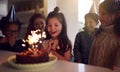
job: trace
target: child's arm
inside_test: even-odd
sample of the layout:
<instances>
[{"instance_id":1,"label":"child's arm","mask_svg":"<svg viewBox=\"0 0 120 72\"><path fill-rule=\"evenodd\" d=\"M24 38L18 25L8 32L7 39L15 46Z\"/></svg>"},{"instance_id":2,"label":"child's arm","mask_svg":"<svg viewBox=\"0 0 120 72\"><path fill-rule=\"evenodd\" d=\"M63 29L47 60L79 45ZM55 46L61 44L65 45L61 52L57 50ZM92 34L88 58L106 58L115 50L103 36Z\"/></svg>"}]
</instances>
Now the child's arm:
<instances>
[{"instance_id":1,"label":"child's arm","mask_svg":"<svg viewBox=\"0 0 120 72\"><path fill-rule=\"evenodd\" d=\"M120 48L118 48L115 60L115 65L113 67L114 72L115 71L120 70Z\"/></svg>"},{"instance_id":2,"label":"child's arm","mask_svg":"<svg viewBox=\"0 0 120 72\"><path fill-rule=\"evenodd\" d=\"M75 60L73 61L76 62L80 63L81 61L81 54L80 50L82 50L81 47L82 49L82 44L81 40L82 42L81 36L81 32L79 32L76 36L74 44L73 52Z\"/></svg>"},{"instance_id":3,"label":"child's arm","mask_svg":"<svg viewBox=\"0 0 120 72\"><path fill-rule=\"evenodd\" d=\"M53 50L51 51L53 55L54 55L60 60L64 60L69 61L70 59L70 48L69 50L65 52L64 56L63 56L59 54L55 51Z\"/></svg>"},{"instance_id":4,"label":"child's arm","mask_svg":"<svg viewBox=\"0 0 120 72\"><path fill-rule=\"evenodd\" d=\"M58 59L63 60L69 61L70 59L70 49L64 53L64 56L63 56L56 52L56 50L58 46L58 40L56 39L52 40L50 40L49 43L49 51L58 58Z\"/></svg>"}]
</instances>

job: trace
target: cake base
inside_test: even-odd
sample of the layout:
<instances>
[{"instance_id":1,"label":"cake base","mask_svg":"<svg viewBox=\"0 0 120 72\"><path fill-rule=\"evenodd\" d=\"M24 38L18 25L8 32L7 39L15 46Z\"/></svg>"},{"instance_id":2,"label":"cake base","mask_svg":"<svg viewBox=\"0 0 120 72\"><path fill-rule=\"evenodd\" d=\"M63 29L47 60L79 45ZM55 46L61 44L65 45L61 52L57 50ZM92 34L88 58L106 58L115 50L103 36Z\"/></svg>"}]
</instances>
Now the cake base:
<instances>
[{"instance_id":1,"label":"cake base","mask_svg":"<svg viewBox=\"0 0 120 72\"><path fill-rule=\"evenodd\" d=\"M26 51L16 54L16 63L21 64L29 64L40 63L49 61L49 58L48 53L43 50L36 50L38 51L34 50L32 51Z\"/></svg>"},{"instance_id":2,"label":"cake base","mask_svg":"<svg viewBox=\"0 0 120 72\"><path fill-rule=\"evenodd\" d=\"M57 57L53 56L49 56L49 61L41 63L27 64L20 64L16 63L16 56L15 55L11 56L10 56L7 61L10 66L16 69L23 70L40 70L38 71L49 68L51 66L57 61Z\"/></svg>"}]
</instances>

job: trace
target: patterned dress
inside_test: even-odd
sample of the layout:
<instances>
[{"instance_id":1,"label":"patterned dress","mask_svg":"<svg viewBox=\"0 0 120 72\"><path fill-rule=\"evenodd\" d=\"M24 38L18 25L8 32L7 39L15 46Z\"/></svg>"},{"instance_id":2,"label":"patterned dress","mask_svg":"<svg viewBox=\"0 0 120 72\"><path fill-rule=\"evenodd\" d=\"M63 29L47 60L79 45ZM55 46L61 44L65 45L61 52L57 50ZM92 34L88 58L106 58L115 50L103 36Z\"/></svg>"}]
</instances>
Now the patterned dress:
<instances>
[{"instance_id":1,"label":"patterned dress","mask_svg":"<svg viewBox=\"0 0 120 72\"><path fill-rule=\"evenodd\" d=\"M116 36L116 34L114 32L113 27L115 26L111 25L109 26L103 27L103 30L98 34L100 35L96 36L94 40L90 51L89 62L90 65L100 66L102 67L113 68L113 66L120 66L120 37Z\"/></svg>"}]
</instances>

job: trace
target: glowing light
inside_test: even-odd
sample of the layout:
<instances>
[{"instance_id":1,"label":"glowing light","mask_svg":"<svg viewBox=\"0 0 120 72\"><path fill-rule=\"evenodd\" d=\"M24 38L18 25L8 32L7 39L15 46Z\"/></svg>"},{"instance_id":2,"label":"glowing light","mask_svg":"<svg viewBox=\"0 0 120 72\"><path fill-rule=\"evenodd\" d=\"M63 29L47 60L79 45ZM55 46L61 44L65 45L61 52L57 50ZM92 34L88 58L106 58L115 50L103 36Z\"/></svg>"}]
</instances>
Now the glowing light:
<instances>
[{"instance_id":1,"label":"glowing light","mask_svg":"<svg viewBox=\"0 0 120 72\"><path fill-rule=\"evenodd\" d=\"M38 44L41 43L42 43L43 39L46 38L46 33L41 31L39 28L38 30L32 31L31 30L31 35L28 35L28 38L25 40L22 41L25 42L23 43L28 42L29 45L31 45L31 48L38 48ZM25 44L21 44L23 45L21 46L25 46Z\"/></svg>"},{"instance_id":2,"label":"glowing light","mask_svg":"<svg viewBox=\"0 0 120 72\"><path fill-rule=\"evenodd\" d=\"M42 41L39 42L42 43Z\"/></svg>"},{"instance_id":3,"label":"glowing light","mask_svg":"<svg viewBox=\"0 0 120 72\"><path fill-rule=\"evenodd\" d=\"M44 31L42 34L43 39L44 38L46 38L46 33Z\"/></svg>"},{"instance_id":4,"label":"glowing light","mask_svg":"<svg viewBox=\"0 0 120 72\"><path fill-rule=\"evenodd\" d=\"M27 45L23 44L21 45L24 47Z\"/></svg>"},{"instance_id":5,"label":"glowing light","mask_svg":"<svg viewBox=\"0 0 120 72\"><path fill-rule=\"evenodd\" d=\"M41 33L40 35L41 30L37 30L35 31L31 31L31 34L33 35L28 35L28 39L27 40L30 45L32 44L36 44L39 40L41 37Z\"/></svg>"}]
</instances>

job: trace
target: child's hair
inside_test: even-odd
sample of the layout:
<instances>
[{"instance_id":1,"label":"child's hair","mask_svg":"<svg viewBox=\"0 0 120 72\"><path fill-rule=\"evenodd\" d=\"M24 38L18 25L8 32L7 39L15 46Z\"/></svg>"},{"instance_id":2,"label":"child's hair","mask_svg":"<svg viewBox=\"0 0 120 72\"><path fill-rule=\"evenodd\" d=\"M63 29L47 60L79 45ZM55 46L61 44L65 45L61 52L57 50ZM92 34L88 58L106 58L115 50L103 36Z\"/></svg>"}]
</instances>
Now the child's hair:
<instances>
[{"instance_id":1,"label":"child's hair","mask_svg":"<svg viewBox=\"0 0 120 72\"><path fill-rule=\"evenodd\" d=\"M99 19L97 14L95 13L88 13L85 15L85 19L89 17L91 18L97 22L98 22Z\"/></svg>"},{"instance_id":2,"label":"child's hair","mask_svg":"<svg viewBox=\"0 0 120 72\"><path fill-rule=\"evenodd\" d=\"M62 24L62 30L61 30L61 33L59 34L59 36L58 36L59 46L60 46L60 50L58 50L58 53L64 56L64 54L66 51L69 50L69 47L71 49L72 47L71 47L71 43L67 35L67 24L66 24L66 21L64 16L63 13L59 12L59 8L57 7L54 9L55 10L49 13L47 18L47 21L46 24L48 24L48 21L50 18L54 18L54 17L58 19L60 23ZM51 38L51 36L47 30L47 28L46 27L47 39L50 39ZM57 10L56 9L57 9ZM46 26L47 26L47 25Z\"/></svg>"},{"instance_id":3,"label":"child's hair","mask_svg":"<svg viewBox=\"0 0 120 72\"><path fill-rule=\"evenodd\" d=\"M99 5L104 9L110 14L116 14L119 10L120 12L120 1L118 0L119 1L115 0L117 1L113 0L108 0ZM120 17L116 19L115 19L113 23L114 25L114 30L117 36L118 34L120 37L120 30L119 26L120 22L119 23Z\"/></svg>"},{"instance_id":4,"label":"child's hair","mask_svg":"<svg viewBox=\"0 0 120 72\"><path fill-rule=\"evenodd\" d=\"M30 18L29 23L26 34L25 38L26 40L27 36L31 33L31 30L35 30L34 27L34 21L38 18L44 19L46 22L46 20L45 16L39 13L38 13L36 14L35 14Z\"/></svg>"},{"instance_id":5,"label":"child's hair","mask_svg":"<svg viewBox=\"0 0 120 72\"><path fill-rule=\"evenodd\" d=\"M98 6L101 7L105 10L110 14L112 14L116 13L117 10L118 12L118 6L119 6L117 2L114 0L107 0L103 2ZM118 0L118 2L119 2L119 1Z\"/></svg>"},{"instance_id":6,"label":"child's hair","mask_svg":"<svg viewBox=\"0 0 120 72\"><path fill-rule=\"evenodd\" d=\"M2 19L0 21L0 28L2 32L5 31L7 26L11 24L14 24L18 26L18 30L19 32L21 28L21 24L22 24L19 20L15 21L11 22L13 21L9 21L5 18L7 17L2 17Z\"/></svg>"},{"instance_id":7,"label":"child's hair","mask_svg":"<svg viewBox=\"0 0 120 72\"><path fill-rule=\"evenodd\" d=\"M105 10L110 14L116 14L118 10L119 12L120 8L120 1L111 0L107 0L103 2L98 6L101 7ZM120 31L119 33L120 29L119 31L120 28L117 27L119 27L118 24L119 26L118 22L119 23L117 19L116 18L114 22L113 20L114 28L114 30L117 35L120 35ZM98 31L97 31L95 35L97 36L102 30L103 30L101 26L100 27ZM116 21L117 21L117 22L116 23Z\"/></svg>"}]
</instances>

